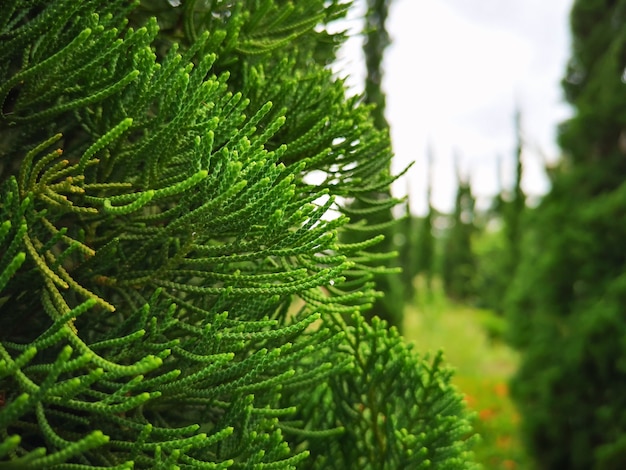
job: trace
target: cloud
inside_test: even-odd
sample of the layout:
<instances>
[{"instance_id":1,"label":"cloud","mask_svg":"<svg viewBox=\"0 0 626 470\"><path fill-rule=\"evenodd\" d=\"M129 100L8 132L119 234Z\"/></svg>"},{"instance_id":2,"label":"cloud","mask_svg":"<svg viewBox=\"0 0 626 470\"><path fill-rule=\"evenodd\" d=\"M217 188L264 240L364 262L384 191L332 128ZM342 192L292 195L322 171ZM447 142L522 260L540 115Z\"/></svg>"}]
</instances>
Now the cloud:
<instances>
[{"instance_id":1,"label":"cloud","mask_svg":"<svg viewBox=\"0 0 626 470\"><path fill-rule=\"evenodd\" d=\"M459 152L478 194L498 191L496 162L499 155L505 159L503 168L512 170L515 142L513 118L516 107L520 106L524 114L525 132L534 145L551 154L557 152L554 139L556 125L567 113L562 103L559 84L567 56L567 11L570 0L510 0L506 2L499 0L420 0L396 0L393 4L388 26L393 42L386 55L384 87L387 93L387 116L390 123L396 159L395 169L403 168L411 159L417 162L408 177L414 207L425 208L425 150L430 144L436 156L434 191L436 205L443 210L449 210L453 204L456 183L451 154ZM528 170L523 184L528 191L538 194L547 191L546 180L542 176L540 158L529 149L524 154ZM398 182L394 188L396 194L406 194L407 182ZM504 178L505 183L513 178Z\"/></svg>"},{"instance_id":2,"label":"cloud","mask_svg":"<svg viewBox=\"0 0 626 470\"><path fill-rule=\"evenodd\" d=\"M465 173L471 175L474 191L485 196L498 192L497 161L502 158L503 184L511 184L513 177L513 161L515 145L514 112L519 105L523 114L523 128L528 145L523 156L525 168L523 187L533 194L542 194L549 190L543 170L543 152L552 162L558 158L558 148L555 143L556 127L571 112L563 102L560 83L569 53L568 13L573 0L393 0L387 27L393 41L386 53L383 85L387 94L387 117L390 124L395 155L393 170L399 171L412 161L416 163L406 178L397 182L392 189L398 197L411 192L412 207L420 213L426 209L426 150L431 147L436 159L433 170L435 205L441 210L451 210L457 185L452 154L458 153ZM360 32L365 11L365 0L356 0L345 25L355 36L342 48L336 70L356 92L362 91L365 73Z\"/></svg>"}]
</instances>

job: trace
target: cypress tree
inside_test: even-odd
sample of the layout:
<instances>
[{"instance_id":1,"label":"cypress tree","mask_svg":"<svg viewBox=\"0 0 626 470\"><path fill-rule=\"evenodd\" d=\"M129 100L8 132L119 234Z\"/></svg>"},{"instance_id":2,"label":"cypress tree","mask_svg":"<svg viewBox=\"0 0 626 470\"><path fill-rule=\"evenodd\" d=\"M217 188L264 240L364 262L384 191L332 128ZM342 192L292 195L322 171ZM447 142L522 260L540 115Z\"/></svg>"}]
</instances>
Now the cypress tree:
<instances>
[{"instance_id":1,"label":"cypress tree","mask_svg":"<svg viewBox=\"0 0 626 470\"><path fill-rule=\"evenodd\" d=\"M394 220L392 208L400 203L399 199L393 198L389 187L382 187L377 190L357 195L347 209L351 219L344 241L361 242L379 234L385 237L374 249L380 258L381 268L374 278L378 289L384 294L376 300L368 316L378 316L402 331L405 302L405 287L397 254L403 247L397 245L398 235L401 239L406 237L404 220L398 221ZM389 136L390 128L385 116L386 97L382 85L384 71L383 62L385 51L390 42L386 26L386 22L389 12L390 0L367 0L364 31L365 40L363 46L366 68L365 88L363 102L371 106L371 114L375 127ZM387 173L392 171L388 160L388 167L379 169Z\"/></svg>"},{"instance_id":2,"label":"cypress tree","mask_svg":"<svg viewBox=\"0 0 626 470\"><path fill-rule=\"evenodd\" d=\"M516 110L514 119L516 136L514 185L510 201L502 207L503 213L505 231L507 236L508 265L506 271L511 277L519 263L519 250L521 227L521 221L526 203L526 196L522 188L523 168L522 158L524 147L521 122L522 118L521 110Z\"/></svg>"},{"instance_id":3,"label":"cypress tree","mask_svg":"<svg viewBox=\"0 0 626 470\"><path fill-rule=\"evenodd\" d=\"M407 201L405 205L405 213L397 229L396 240L399 240L399 251L398 262L402 270L401 275L402 288L404 295L404 301L409 302L413 301L415 292L413 281L417 273L417 260L416 256L417 236L417 218L411 215L410 195L411 191L410 184L407 184Z\"/></svg>"},{"instance_id":4,"label":"cypress tree","mask_svg":"<svg viewBox=\"0 0 626 470\"><path fill-rule=\"evenodd\" d=\"M527 441L539 468L556 469L622 468L626 462L626 377L624 340L626 328L623 306L626 299L626 254L622 246L626 231L624 224L626 160L623 143L626 120L626 90L623 76L626 65L626 1L576 0L570 15L573 49L563 86L567 98L575 110L575 115L561 126L559 140L564 156L557 171L552 174L553 188L531 215L521 254L521 263L508 297L512 342L522 353L522 363L511 388L520 408Z\"/></svg>"},{"instance_id":5,"label":"cypress tree","mask_svg":"<svg viewBox=\"0 0 626 470\"><path fill-rule=\"evenodd\" d=\"M417 261L417 273L425 275L427 289L431 290L434 267L435 251L435 238L433 234L433 222L435 215L435 210L432 203L433 171L432 172L434 156L431 148L429 148L427 154L427 213L421 221L417 243L417 253L416 257Z\"/></svg>"},{"instance_id":6,"label":"cypress tree","mask_svg":"<svg viewBox=\"0 0 626 470\"><path fill-rule=\"evenodd\" d=\"M367 12L365 18L365 41L363 47L367 72L365 80L365 89L364 98L367 103L371 103L375 105L372 111L372 116L377 129L388 129L389 125L385 116L386 98L382 85L384 70L383 63L385 50L390 44L390 38L386 26L391 0L367 0Z\"/></svg>"},{"instance_id":7,"label":"cypress tree","mask_svg":"<svg viewBox=\"0 0 626 470\"><path fill-rule=\"evenodd\" d=\"M494 199L492 206L486 215L486 220L481 226L481 233L474 246L474 250L476 257L476 289L477 299L482 306L493 310L500 314L504 313L505 304L504 300L507 288L511 283L520 260L520 247L523 221L526 205L526 196L521 185L523 174L522 156L524 147L521 124L521 113L518 109L515 114L514 122L516 135L514 182L512 190L506 190L502 178L502 156L497 161L497 172L499 192ZM493 220L497 225L493 228L489 225Z\"/></svg>"},{"instance_id":8,"label":"cypress tree","mask_svg":"<svg viewBox=\"0 0 626 470\"><path fill-rule=\"evenodd\" d=\"M347 220L341 200L389 187L389 137L374 127L369 109L346 97L343 86L326 67L342 37L328 33L324 25L344 15L347 5L339 1L197 1L7 0L0 7L0 468L28 469L315 468L471 468L467 450L470 431L462 403L439 356L428 358L413 353L394 330L378 319L367 324L362 316L378 296L371 281L379 260L367 251L381 239L377 235L357 244L338 242ZM306 183L312 171L328 175L319 186Z\"/></svg>"},{"instance_id":9,"label":"cypress tree","mask_svg":"<svg viewBox=\"0 0 626 470\"><path fill-rule=\"evenodd\" d=\"M442 265L442 278L445 291L452 298L458 300L468 300L474 295L474 284L475 262L471 244L471 240L474 230L474 212L475 200L472 194L469 180L462 177L457 158L455 164L457 180L457 189L454 212L450 218L451 223L445 238Z\"/></svg>"}]
</instances>

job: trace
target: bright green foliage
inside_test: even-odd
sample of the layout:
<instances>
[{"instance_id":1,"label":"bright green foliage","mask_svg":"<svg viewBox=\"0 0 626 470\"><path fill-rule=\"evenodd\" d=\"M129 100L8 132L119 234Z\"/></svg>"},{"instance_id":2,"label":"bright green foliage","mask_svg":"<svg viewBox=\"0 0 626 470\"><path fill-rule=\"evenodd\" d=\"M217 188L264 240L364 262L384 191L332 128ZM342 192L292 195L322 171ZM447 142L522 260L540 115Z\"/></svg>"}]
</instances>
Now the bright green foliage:
<instances>
[{"instance_id":1,"label":"bright green foliage","mask_svg":"<svg viewBox=\"0 0 626 470\"><path fill-rule=\"evenodd\" d=\"M345 13L346 5L334 2L190 1L176 7L165 1L14 1L0 3L0 469L175 468L304 468L322 460L337 462L335 442L345 437L382 446L371 450L378 460L359 455L373 469L396 462L384 454L392 442L418 465L440 461L443 468L464 468L466 419L444 369L409 355L401 339L378 325L366 326L360 316L378 296L371 281L378 260L366 250L381 240L379 236L358 244L339 244L338 235L348 221L335 197L350 198L389 186L389 139L371 124L368 108L344 97L343 85L324 68L339 38L324 32L323 24ZM387 422L380 441L367 441L377 422L354 431L352 418L341 414L334 403L356 410L363 390L373 390L380 374L394 380ZM327 398L308 409L312 386ZM308 175L319 170L327 176L321 185L309 184ZM344 314L354 315L357 331L341 325ZM339 397L335 384L356 382ZM363 369L362 356L383 349ZM411 390L415 400L399 399Z\"/></svg>"},{"instance_id":2,"label":"bright green foliage","mask_svg":"<svg viewBox=\"0 0 626 470\"><path fill-rule=\"evenodd\" d=\"M459 421L458 416L463 410L459 397L449 382L452 372L442 367L442 355L438 354L433 358L418 358L412 352L410 346L401 341L395 328L388 329L386 323L375 317L371 325L355 314L353 326L349 327L338 321L334 329L348 333L341 349L355 359L353 372L335 375L331 381L331 388L318 387L311 393L310 412L318 425L329 427L335 419L349 424L328 449L324 447L311 447L312 456L316 458L313 468L326 469L358 468L363 469L437 468L448 469L454 468L463 469L475 468L462 440L472 431L467 422Z\"/></svg>"},{"instance_id":3,"label":"bright green foliage","mask_svg":"<svg viewBox=\"0 0 626 470\"><path fill-rule=\"evenodd\" d=\"M575 115L561 127L560 142L565 154L559 169L553 176L553 188L532 215L520 256L521 263L509 295L512 343L523 352L521 366L511 390L519 405L527 440L540 469L621 469L626 463L626 353L625 281L626 263L624 214L626 206L624 131L626 120L626 89L624 83L626 1L577 0L571 13L573 52L564 86L568 98L575 108Z\"/></svg>"}]
</instances>

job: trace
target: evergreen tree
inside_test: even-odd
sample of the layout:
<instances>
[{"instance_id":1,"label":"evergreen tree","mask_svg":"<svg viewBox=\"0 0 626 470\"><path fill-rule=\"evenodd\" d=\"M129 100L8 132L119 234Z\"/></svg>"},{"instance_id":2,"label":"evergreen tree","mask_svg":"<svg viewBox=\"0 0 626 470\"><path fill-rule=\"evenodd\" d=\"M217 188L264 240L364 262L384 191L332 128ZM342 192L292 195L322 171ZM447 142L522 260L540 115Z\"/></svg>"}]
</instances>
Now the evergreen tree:
<instances>
[{"instance_id":1,"label":"evergreen tree","mask_svg":"<svg viewBox=\"0 0 626 470\"><path fill-rule=\"evenodd\" d=\"M395 237L396 238L399 251L398 262L401 268L401 276L402 288L404 295L404 302L409 302L413 301L415 292L413 281L417 273L417 255L416 251L418 235L418 226L419 220L411 214L410 196L411 192L410 182L407 181L407 200L405 206L405 213L398 226Z\"/></svg>"},{"instance_id":2,"label":"evergreen tree","mask_svg":"<svg viewBox=\"0 0 626 470\"><path fill-rule=\"evenodd\" d=\"M523 218L526 206L526 196L521 185L523 174L522 156L524 147L521 125L521 112L517 110L514 118L516 137L514 183L512 190L506 190L502 177L502 158L498 159L497 171L499 191L480 229L480 235L474 240L473 249L476 259L476 293L479 304L483 307L491 309L499 313L504 313L504 300L507 289L513 279L519 262L522 225Z\"/></svg>"},{"instance_id":3,"label":"evergreen tree","mask_svg":"<svg viewBox=\"0 0 626 470\"><path fill-rule=\"evenodd\" d=\"M626 466L626 359L624 344L626 325L623 308L626 297L626 253L623 248L626 231L623 216L626 206L626 161L623 143L626 126L626 88L623 77L626 61L626 1L576 0L570 15L573 43L573 51L563 85L567 98L575 110L575 115L561 126L559 141L565 157L552 177L553 187L531 216L521 253L521 263L509 295L512 343L523 352L521 367L514 380L512 390L520 408L527 440L540 469L617 469Z\"/></svg>"},{"instance_id":4,"label":"evergreen tree","mask_svg":"<svg viewBox=\"0 0 626 470\"><path fill-rule=\"evenodd\" d=\"M397 254L403 248L397 244L398 236L405 239L404 222L395 220L391 209L401 201L392 197L389 187L382 187L377 190L358 195L348 209L351 220L344 241L361 242L381 233L385 237L375 248L385 269L381 269L375 276L376 287L385 294L377 299L368 316L377 315L402 331L405 302L405 284L400 273L400 265ZM363 46L366 66L365 92L362 100L370 106L374 126L382 132L389 134L389 125L385 117L386 98L382 85L384 71L383 64L385 50L389 44L389 38L386 28L386 22L389 10L390 0L367 0L364 31L365 39ZM389 165L379 170L390 173L391 169Z\"/></svg>"},{"instance_id":5,"label":"evergreen tree","mask_svg":"<svg viewBox=\"0 0 626 470\"><path fill-rule=\"evenodd\" d=\"M471 242L474 229L474 214L475 200L472 194L469 180L462 177L457 158L455 164L457 180L457 189L454 212L450 218L451 223L445 238L442 265L442 276L444 288L447 295L456 300L468 300L474 295L474 285L475 263Z\"/></svg>"},{"instance_id":6,"label":"evergreen tree","mask_svg":"<svg viewBox=\"0 0 626 470\"><path fill-rule=\"evenodd\" d=\"M504 223L504 227L508 242L507 250L508 254L507 259L507 269L508 277L511 278L519 262L519 253L520 235L521 229L520 225L526 203L526 196L522 187L523 167L522 158L524 147L521 122L521 111L517 110L515 114L515 127L516 137L514 185L510 200L502 207Z\"/></svg>"},{"instance_id":7,"label":"evergreen tree","mask_svg":"<svg viewBox=\"0 0 626 470\"><path fill-rule=\"evenodd\" d=\"M435 238L433 234L433 223L435 212L432 202L432 196L433 176L432 171L434 156L431 148L429 148L427 155L427 212L421 222L417 243L417 269L417 273L425 275L427 288L431 288L434 267L435 251Z\"/></svg>"},{"instance_id":8,"label":"evergreen tree","mask_svg":"<svg viewBox=\"0 0 626 470\"><path fill-rule=\"evenodd\" d=\"M386 26L391 0L367 0L367 12L365 18L365 41L363 46L366 68L365 89L364 100L375 105L372 114L376 127L380 129L388 129L389 125L385 116L386 102L386 97L382 86L384 70L383 63L385 50L390 44L390 39Z\"/></svg>"},{"instance_id":9,"label":"evergreen tree","mask_svg":"<svg viewBox=\"0 0 626 470\"><path fill-rule=\"evenodd\" d=\"M328 33L324 25L344 15L347 5L339 1L201 1L6 0L0 4L0 468L15 469L370 468L469 468L468 423L461 401L439 356L430 359L414 354L395 331L377 319L367 324L362 316L378 296L371 281L378 259L367 251L381 239L378 235L359 243L338 243L347 222L341 201L390 186L388 134L375 129L368 108L345 96L343 85L326 69L342 36ZM325 172L327 179L317 187L306 182L310 172Z\"/></svg>"}]
</instances>

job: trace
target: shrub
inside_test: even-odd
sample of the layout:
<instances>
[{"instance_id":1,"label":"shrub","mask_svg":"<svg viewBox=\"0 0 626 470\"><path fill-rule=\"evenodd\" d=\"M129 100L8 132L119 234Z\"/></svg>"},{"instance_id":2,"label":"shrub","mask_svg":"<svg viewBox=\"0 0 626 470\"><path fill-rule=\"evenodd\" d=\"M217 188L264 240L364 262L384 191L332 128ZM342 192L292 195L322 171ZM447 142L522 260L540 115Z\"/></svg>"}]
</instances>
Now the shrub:
<instances>
[{"instance_id":1,"label":"shrub","mask_svg":"<svg viewBox=\"0 0 626 470\"><path fill-rule=\"evenodd\" d=\"M563 152L562 162L550 171L552 189L529 214L519 265L507 296L508 314L511 321L511 342L521 353L521 365L513 383L512 394L520 406L523 428L538 468L599 469L620 469L626 464L626 417L624 413L626 386L626 363L624 302L626 298L626 254L622 246L626 233L624 218L626 196L623 128L626 104L623 74L626 64L626 37L622 26L626 20L626 1L575 0L570 15L572 53L562 85L573 114L559 128L559 143Z\"/></svg>"},{"instance_id":2,"label":"shrub","mask_svg":"<svg viewBox=\"0 0 626 470\"><path fill-rule=\"evenodd\" d=\"M57 469L104 468L380 468L469 468L467 416L439 358L429 362L412 353L395 331L376 320L365 324L361 315L379 295L371 281L377 259L366 252L380 237L353 244L339 244L338 235L347 222L338 198L350 198L389 186L389 141L371 123L368 108L344 96L343 84L326 68L342 35L328 33L323 25L343 15L348 6L337 1L284 2L280 1L145 1L8 1L0 4L0 290L0 468ZM310 184L309 174L324 173L322 184Z\"/></svg>"}]
</instances>

